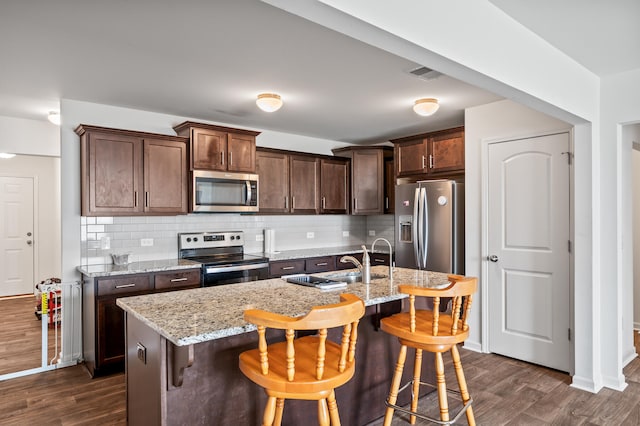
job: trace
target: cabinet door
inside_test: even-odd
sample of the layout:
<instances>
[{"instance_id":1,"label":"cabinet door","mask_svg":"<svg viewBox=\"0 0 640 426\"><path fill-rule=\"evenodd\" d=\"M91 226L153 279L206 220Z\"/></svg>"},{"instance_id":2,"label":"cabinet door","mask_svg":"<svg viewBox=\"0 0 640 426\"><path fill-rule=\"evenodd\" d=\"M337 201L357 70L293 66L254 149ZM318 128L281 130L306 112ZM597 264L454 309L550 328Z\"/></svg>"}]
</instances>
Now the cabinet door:
<instances>
[{"instance_id":1,"label":"cabinet door","mask_svg":"<svg viewBox=\"0 0 640 426\"><path fill-rule=\"evenodd\" d=\"M398 143L395 147L395 157L397 164L397 169L398 177L407 176L418 174L426 173L427 169L426 159L427 151L427 139L420 138L415 140Z\"/></svg>"},{"instance_id":2,"label":"cabinet door","mask_svg":"<svg viewBox=\"0 0 640 426\"><path fill-rule=\"evenodd\" d=\"M125 340L124 311L116 305L116 298L99 298L96 303L97 305L97 312L96 333L98 337L97 348L97 358L96 363L101 369L111 364L124 362Z\"/></svg>"},{"instance_id":3,"label":"cabinet door","mask_svg":"<svg viewBox=\"0 0 640 426\"><path fill-rule=\"evenodd\" d=\"M227 133L208 129L197 129L192 129L191 143L192 155L192 163L191 165L193 169L214 170L226 171L227 152L226 154L227 142Z\"/></svg>"},{"instance_id":4,"label":"cabinet door","mask_svg":"<svg viewBox=\"0 0 640 426\"><path fill-rule=\"evenodd\" d=\"M255 173L256 169L255 138L254 136L240 134L228 133L227 148L228 152L227 157L227 170L235 172Z\"/></svg>"},{"instance_id":5,"label":"cabinet door","mask_svg":"<svg viewBox=\"0 0 640 426\"><path fill-rule=\"evenodd\" d=\"M89 133L87 139L87 158L88 162L83 179L83 193L82 214L87 216L94 215L113 215L138 213L142 211L142 177L143 164L142 149L142 140L138 138L120 135L113 135L102 133Z\"/></svg>"},{"instance_id":6,"label":"cabinet door","mask_svg":"<svg viewBox=\"0 0 640 426\"><path fill-rule=\"evenodd\" d=\"M383 200L384 186L383 154L381 150L375 149L370 150L357 150L353 152L352 161L352 214L362 214L366 215L377 214L382 214L384 204Z\"/></svg>"},{"instance_id":7,"label":"cabinet door","mask_svg":"<svg viewBox=\"0 0 640 426\"><path fill-rule=\"evenodd\" d=\"M385 203L384 213L394 213L395 199L395 180L393 159L388 159L390 160L385 160L385 179L384 177L385 185L385 193L384 197Z\"/></svg>"},{"instance_id":8,"label":"cabinet door","mask_svg":"<svg viewBox=\"0 0 640 426\"><path fill-rule=\"evenodd\" d=\"M287 154L264 151L257 151L256 156L256 168L259 179L259 211L262 213L286 213L290 211L289 188L289 157Z\"/></svg>"},{"instance_id":9,"label":"cabinet door","mask_svg":"<svg viewBox=\"0 0 640 426\"><path fill-rule=\"evenodd\" d=\"M188 175L186 146L185 142L145 139L144 144L144 211L152 213L183 214L188 213Z\"/></svg>"},{"instance_id":10,"label":"cabinet door","mask_svg":"<svg viewBox=\"0 0 640 426\"><path fill-rule=\"evenodd\" d=\"M320 173L317 159L313 157L299 156L290 156L290 188L291 202L290 211L293 213L309 213L314 214L319 212L318 204L319 204Z\"/></svg>"},{"instance_id":11,"label":"cabinet door","mask_svg":"<svg viewBox=\"0 0 640 426\"><path fill-rule=\"evenodd\" d=\"M429 138L429 173L460 171L464 171L465 166L464 159L464 131L456 131L437 135Z\"/></svg>"},{"instance_id":12,"label":"cabinet door","mask_svg":"<svg viewBox=\"0 0 640 426\"><path fill-rule=\"evenodd\" d=\"M348 210L349 166L349 161L321 159L320 163L321 167L321 180L320 191L322 203L321 204L321 213L347 214Z\"/></svg>"}]
</instances>

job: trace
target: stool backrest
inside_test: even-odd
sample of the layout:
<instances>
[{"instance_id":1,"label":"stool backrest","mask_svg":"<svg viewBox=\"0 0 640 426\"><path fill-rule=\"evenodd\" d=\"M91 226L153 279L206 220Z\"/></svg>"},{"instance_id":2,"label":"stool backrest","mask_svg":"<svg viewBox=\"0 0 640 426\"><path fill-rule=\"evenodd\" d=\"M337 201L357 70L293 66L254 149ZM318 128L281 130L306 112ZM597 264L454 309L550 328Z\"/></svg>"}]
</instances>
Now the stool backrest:
<instances>
[{"instance_id":1,"label":"stool backrest","mask_svg":"<svg viewBox=\"0 0 640 426\"><path fill-rule=\"evenodd\" d=\"M327 333L330 328L342 327L341 342L341 353L337 368L340 372L344 371L347 365L355 362L355 351L357 339L357 328L360 318L364 315L365 309L364 302L354 294L340 294L341 303L313 307L307 315L297 318L293 318L261 310L251 309L244 312L244 320L257 325L259 340L259 348L262 374L267 375L269 371L268 346L266 339L266 328L271 328L285 330L285 336L287 344L286 356L288 380L293 382L296 366L294 338L296 330L318 330L318 346L315 359L316 379L321 380L324 374ZM311 360L299 360L298 365L307 365Z\"/></svg>"},{"instance_id":2,"label":"stool backrest","mask_svg":"<svg viewBox=\"0 0 640 426\"><path fill-rule=\"evenodd\" d=\"M447 330L447 334L454 336L460 332L466 332L469 328L467 322L468 314L471 308L472 296L475 292L477 287L477 278L473 277L466 277L458 275L449 275L448 277L450 284L448 287L439 289L420 287L409 285L398 285L398 291L402 293L409 294L410 312L410 332L415 332L416 328L416 317L415 296L432 298L433 303L432 314L432 336L438 336L440 319L441 315L451 316L451 328ZM441 298L452 298L452 304L450 313L441 313L440 308Z\"/></svg>"}]
</instances>

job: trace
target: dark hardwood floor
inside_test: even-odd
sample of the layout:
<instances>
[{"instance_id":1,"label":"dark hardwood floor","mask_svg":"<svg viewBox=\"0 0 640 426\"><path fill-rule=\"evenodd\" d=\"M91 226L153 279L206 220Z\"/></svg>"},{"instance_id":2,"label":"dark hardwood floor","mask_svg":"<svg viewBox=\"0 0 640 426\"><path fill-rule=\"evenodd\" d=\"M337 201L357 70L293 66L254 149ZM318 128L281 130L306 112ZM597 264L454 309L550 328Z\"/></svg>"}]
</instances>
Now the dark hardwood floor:
<instances>
[{"instance_id":1,"label":"dark hardwood floor","mask_svg":"<svg viewBox=\"0 0 640 426\"><path fill-rule=\"evenodd\" d=\"M474 405L475 417L478 425L640 425L640 357L633 360L624 370L628 385L624 393L603 388L597 395L569 387L570 378L567 374L515 360L492 354L481 354L461 349L462 362ZM0 425L21 425L36 424L59 425L126 425L126 411L124 373L100 378L91 379L82 365L78 365L29 376L0 381ZM438 406L434 394L420 401L421 410L433 410ZM447 377L450 387L455 387L455 378L449 362L447 366ZM394 417L393 425L406 425L406 416L401 415ZM464 416L457 424L467 424ZM418 419L417 425L430 424ZM370 426L383 424L381 419ZM349 402L338 401L339 405Z\"/></svg>"}]
</instances>

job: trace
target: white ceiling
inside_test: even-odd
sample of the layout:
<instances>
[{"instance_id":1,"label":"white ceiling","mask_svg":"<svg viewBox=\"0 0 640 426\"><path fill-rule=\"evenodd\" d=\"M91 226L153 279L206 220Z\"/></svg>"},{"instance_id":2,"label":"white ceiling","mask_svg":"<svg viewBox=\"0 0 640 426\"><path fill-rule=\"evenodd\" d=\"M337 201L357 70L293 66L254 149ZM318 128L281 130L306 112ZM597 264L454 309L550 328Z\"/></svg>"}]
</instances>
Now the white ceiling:
<instances>
[{"instance_id":1,"label":"white ceiling","mask_svg":"<svg viewBox=\"0 0 640 426\"><path fill-rule=\"evenodd\" d=\"M41 119L64 98L139 109L260 129L268 129L354 143L369 143L463 124L463 108L498 100L498 96L445 76L425 81L407 73L422 64L416 64L342 35L256 0L201 1L115 0L109 2L61 0L3 0L0 11L0 115ZM626 41L592 18L612 15L597 9L612 3L592 0L551 1L491 0L496 5L598 74L606 74L640 66L638 38ZM258 110L253 102L257 93L271 91L281 94L285 104L280 111L270 114ZM434 116L422 118L411 111L412 102L419 97L435 97L441 100L441 108ZM613 29L630 27L630 34L637 34L637 27L631 28L630 17L621 11L620 22L612 22ZM619 38L629 44L616 44L623 52L610 49L608 43ZM578 17L566 14L579 3L583 7ZM598 27L599 37L593 36L593 27Z\"/></svg>"}]
</instances>

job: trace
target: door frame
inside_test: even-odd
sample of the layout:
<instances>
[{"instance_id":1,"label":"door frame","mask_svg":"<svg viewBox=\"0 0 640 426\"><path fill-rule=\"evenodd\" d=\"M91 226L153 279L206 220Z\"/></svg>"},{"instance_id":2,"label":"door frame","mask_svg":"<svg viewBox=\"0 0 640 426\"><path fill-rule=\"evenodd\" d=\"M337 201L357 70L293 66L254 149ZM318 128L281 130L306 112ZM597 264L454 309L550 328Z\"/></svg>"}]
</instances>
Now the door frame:
<instances>
[{"instance_id":1,"label":"door frame","mask_svg":"<svg viewBox=\"0 0 640 426\"><path fill-rule=\"evenodd\" d=\"M34 236L35 236L32 249L33 251L33 263L32 268L33 275L32 292L35 292L35 285L39 278L39 234L39 195L38 186L39 188L38 176L33 174L10 172L12 173L0 173L0 177L29 178L32 180L33 188L32 194L33 198L32 202L33 208L33 227L32 227Z\"/></svg>"},{"instance_id":2,"label":"door frame","mask_svg":"<svg viewBox=\"0 0 640 426\"><path fill-rule=\"evenodd\" d=\"M488 265L489 241L488 234L489 212L488 200L489 190L489 146L493 144L568 133L569 141L570 162L569 167L569 235L571 242L575 242L574 230L575 226L574 179L574 128L555 131L536 132L508 137L482 139L480 150L481 156L480 160L481 170L481 209L480 213L481 229L480 289L481 293L481 352L489 353L490 342L489 321L489 302ZM575 372L575 284L574 279L575 273L575 248L572 248L569 258L569 305L570 327L572 331L570 350L570 366L569 373L572 377Z\"/></svg>"}]
</instances>

